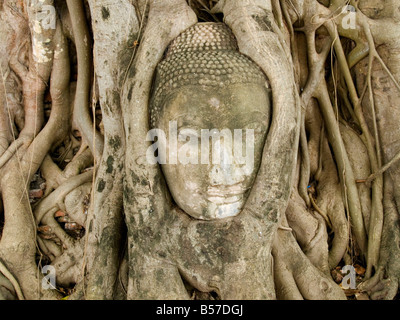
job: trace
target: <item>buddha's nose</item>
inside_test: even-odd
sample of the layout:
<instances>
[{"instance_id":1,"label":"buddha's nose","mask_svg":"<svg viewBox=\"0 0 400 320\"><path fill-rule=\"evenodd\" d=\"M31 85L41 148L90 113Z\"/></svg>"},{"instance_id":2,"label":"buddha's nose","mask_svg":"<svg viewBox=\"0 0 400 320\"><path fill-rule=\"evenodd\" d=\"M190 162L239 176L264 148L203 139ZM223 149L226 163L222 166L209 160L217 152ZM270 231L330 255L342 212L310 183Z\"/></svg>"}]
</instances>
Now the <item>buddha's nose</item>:
<instances>
[{"instance_id":1,"label":"buddha's nose","mask_svg":"<svg viewBox=\"0 0 400 320\"><path fill-rule=\"evenodd\" d=\"M212 185L234 185L244 181L246 176L245 170L243 169L243 165L239 164L235 159L233 149L230 143L221 142L221 140L219 140L214 143L213 148L213 152L219 155L218 160L214 162L215 159L213 157L213 163L209 175L210 181Z\"/></svg>"}]
</instances>

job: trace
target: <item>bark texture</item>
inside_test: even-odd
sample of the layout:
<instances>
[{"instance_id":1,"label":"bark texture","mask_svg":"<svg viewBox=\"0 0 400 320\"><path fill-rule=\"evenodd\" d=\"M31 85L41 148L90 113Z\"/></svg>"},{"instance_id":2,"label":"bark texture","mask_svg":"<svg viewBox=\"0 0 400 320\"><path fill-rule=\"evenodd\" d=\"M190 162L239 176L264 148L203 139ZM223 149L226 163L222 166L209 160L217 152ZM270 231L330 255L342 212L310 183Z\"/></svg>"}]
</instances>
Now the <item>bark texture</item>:
<instances>
[{"instance_id":1,"label":"bark texture","mask_svg":"<svg viewBox=\"0 0 400 320\"><path fill-rule=\"evenodd\" d=\"M396 1L288 0L168 0L122 0L118 2L85 0L2 0L0 4L0 219L0 299L142 299L343 299L347 298L394 299L398 292L400 273L400 161L400 62L400 10ZM172 40L198 22L223 22L230 28L236 38L239 51L258 65L268 78L272 95L272 113L259 168L244 208L238 216L218 220L204 221L192 218L176 206L159 166L146 162L146 152L151 143L146 137L150 127L149 111L155 70ZM357 272L357 288L344 291L340 269L345 265L354 265ZM55 268L56 289L46 289L47 274L42 269L46 264Z\"/></svg>"}]
</instances>

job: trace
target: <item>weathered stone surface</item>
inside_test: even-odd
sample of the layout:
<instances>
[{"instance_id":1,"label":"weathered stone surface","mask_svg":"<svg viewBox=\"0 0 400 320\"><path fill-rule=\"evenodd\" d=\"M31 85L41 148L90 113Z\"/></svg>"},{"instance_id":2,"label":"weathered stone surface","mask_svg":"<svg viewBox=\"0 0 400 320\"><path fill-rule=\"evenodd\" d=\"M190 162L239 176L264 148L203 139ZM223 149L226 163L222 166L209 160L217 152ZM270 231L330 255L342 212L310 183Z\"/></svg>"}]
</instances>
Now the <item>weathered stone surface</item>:
<instances>
[{"instance_id":1,"label":"weathered stone surface","mask_svg":"<svg viewBox=\"0 0 400 320\"><path fill-rule=\"evenodd\" d=\"M158 65L156 73L151 106L151 123L154 128L163 102L171 94L180 88L188 85L205 86L211 90L216 90L234 84L253 83L268 86L268 82L265 75L259 67L247 57L239 52L236 40L230 29L224 23L198 23L185 31L174 40L170 45L166 53L165 59Z\"/></svg>"}]
</instances>

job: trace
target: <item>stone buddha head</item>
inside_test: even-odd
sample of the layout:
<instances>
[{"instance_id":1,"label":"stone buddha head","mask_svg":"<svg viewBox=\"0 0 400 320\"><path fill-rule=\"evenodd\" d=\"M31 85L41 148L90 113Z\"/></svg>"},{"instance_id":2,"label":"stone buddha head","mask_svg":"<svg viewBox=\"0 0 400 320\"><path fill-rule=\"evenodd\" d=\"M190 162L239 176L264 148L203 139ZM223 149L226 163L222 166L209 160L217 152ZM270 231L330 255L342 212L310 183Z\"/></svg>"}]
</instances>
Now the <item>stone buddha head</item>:
<instances>
[{"instance_id":1,"label":"stone buddha head","mask_svg":"<svg viewBox=\"0 0 400 320\"><path fill-rule=\"evenodd\" d=\"M258 66L247 57L239 52L234 35L226 25L221 23L198 23L177 37L170 45L163 60L157 67L150 104L150 119L152 128L165 132L165 139L159 139L159 147L164 150L168 158L160 165L173 200L184 212L196 219L209 220L235 216L242 210L259 168L263 149L269 126L271 113L271 96L267 78Z\"/></svg>"}]
</instances>

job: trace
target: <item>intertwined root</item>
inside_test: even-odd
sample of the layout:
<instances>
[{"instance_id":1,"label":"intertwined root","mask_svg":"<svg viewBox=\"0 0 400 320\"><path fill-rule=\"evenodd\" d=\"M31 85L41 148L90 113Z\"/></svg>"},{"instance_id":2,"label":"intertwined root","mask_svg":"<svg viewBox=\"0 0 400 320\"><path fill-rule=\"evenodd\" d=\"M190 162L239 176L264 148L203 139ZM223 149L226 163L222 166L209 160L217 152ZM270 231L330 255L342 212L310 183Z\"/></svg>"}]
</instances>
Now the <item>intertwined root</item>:
<instances>
[{"instance_id":1,"label":"intertwined root","mask_svg":"<svg viewBox=\"0 0 400 320\"><path fill-rule=\"evenodd\" d=\"M327 273L311 263L309 259L300 248L293 235L288 230L278 230L272 251L274 259L274 276L276 287L277 299L284 299L346 299L344 292L332 279L329 272Z\"/></svg>"},{"instance_id":2,"label":"intertwined root","mask_svg":"<svg viewBox=\"0 0 400 320\"><path fill-rule=\"evenodd\" d=\"M186 2L178 0L168 7L157 1L120 1L118 8L99 5L98 1L88 1L92 21L81 1L57 2L57 28L39 30L41 5L55 5L51 0L31 1L32 6L25 6L20 2L4 0L0 9L0 61L2 81L0 85L0 233L0 298L57 299L63 296L56 290L41 290L43 277L37 264L49 263L56 267L58 287L72 287L78 283L75 297L104 298L127 297L129 269L136 262L123 249L126 229L135 228L133 214L150 204L143 195L158 191L159 174L143 167L138 157L147 146L137 142L137 137L146 134L147 107L153 72L170 40L198 19ZM272 80L275 104L281 106L274 116L283 126L285 113L295 104L299 107L289 120L300 121L299 128L289 127L295 139L289 141L295 155L299 146L296 177L289 188L291 195L285 212L278 202L270 212L277 214L279 227L273 240L274 278L277 297L283 299L342 299L345 295L331 279L329 271L344 262L364 261L367 269L364 283L358 288L369 293L372 299L393 298L397 293L400 276L399 217L400 198L399 149L400 91L398 40L400 36L398 10L389 10L391 1L385 6L374 0L358 0L354 30L343 28L343 19L348 19L344 5L357 3L332 0L326 7L316 0L294 1L220 1L213 12L201 1L189 1L201 19L219 20L223 14L238 39L240 49L260 65ZM273 147L288 137L275 134L268 142L273 151L265 156L264 174L284 165L291 156L281 157L283 149ZM30 203L28 186L36 172L44 177L47 185L37 203ZM67 223L73 223L86 232L86 237L73 237L65 227ZM288 177L277 173L267 192ZM90 47L90 22L95 43L94 58ZM94 117L100 116L101 125L92 122L91 107ZM139 178L151 182L147 185L134 183ZM92 81L92 59L97 77ZM252 204L260 202L261 196L252 199ZM348 45L337 39L354 41ZM69 74L77 67L79 75Z\"/></svg>"}]
</instances>

